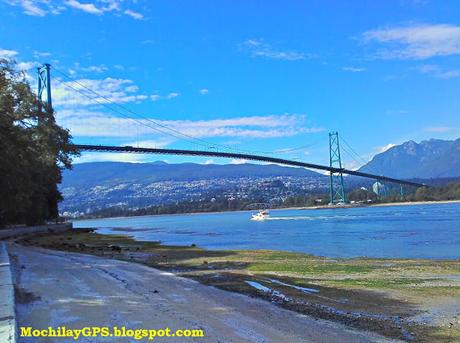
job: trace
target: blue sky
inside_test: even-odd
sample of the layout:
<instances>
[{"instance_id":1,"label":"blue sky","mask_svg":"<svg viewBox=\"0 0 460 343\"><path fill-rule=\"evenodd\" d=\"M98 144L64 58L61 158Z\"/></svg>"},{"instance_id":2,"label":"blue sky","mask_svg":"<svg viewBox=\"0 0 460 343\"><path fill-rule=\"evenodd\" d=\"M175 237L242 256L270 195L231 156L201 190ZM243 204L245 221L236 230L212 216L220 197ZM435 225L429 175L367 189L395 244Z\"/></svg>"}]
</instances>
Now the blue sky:
<instances>
[{"instance_id":1,"label":"blue sky","mask_svg":"<svg viewBox=\"0 0 460 343\"><path fill-rule=\"evenodd\" d=\"M412 139L418 141L431 138L452 139L460 137L460 3L456 1L288 1L216 1L42 0L0 0L0 56L16 59L35 86L34 68L41 62L50 62L53 67L53 99L59 122L70 128L77 143L129 145L187 148L200 148L203 140L215 146L225 146L324 164L328 162L328 132L336 129L360 156L353 158L344 150L343 157L347 167L354 168L386 147ZM98 154L86 154L78 161L107 160L145 161L163 159L170 162L189 161L204 163L224 163L229 161L196 158ZM154 130L155 125L146 117L194 138L180 139ZM106 99L87 100L88 91L80 85L90 88L122 107L110 104L113 111L101 105ZM71 76L77 83L68 80L64 75ZM82 95L68 86L79 89Z\"/></svg>"}]
</instances>

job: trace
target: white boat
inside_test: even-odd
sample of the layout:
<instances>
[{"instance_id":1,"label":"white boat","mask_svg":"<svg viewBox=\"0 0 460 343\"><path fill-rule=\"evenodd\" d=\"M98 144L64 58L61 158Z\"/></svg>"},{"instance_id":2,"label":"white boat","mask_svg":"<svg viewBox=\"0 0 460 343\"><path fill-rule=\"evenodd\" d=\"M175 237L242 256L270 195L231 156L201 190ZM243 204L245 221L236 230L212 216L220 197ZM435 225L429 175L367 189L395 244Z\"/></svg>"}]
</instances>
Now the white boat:
<instances>
[{"instance_id":1,"label":"white boat","mask_svg":"<svg viewBox=\"0 0 460 343\"><path fill-rule=\"evenodd\" d=\"M257 221L261 221L265 220L269 218L269 211L267 210L262 210L257 213L258 214L253 214L251 218L251 220Z\"/></svg>"}]
</instances>

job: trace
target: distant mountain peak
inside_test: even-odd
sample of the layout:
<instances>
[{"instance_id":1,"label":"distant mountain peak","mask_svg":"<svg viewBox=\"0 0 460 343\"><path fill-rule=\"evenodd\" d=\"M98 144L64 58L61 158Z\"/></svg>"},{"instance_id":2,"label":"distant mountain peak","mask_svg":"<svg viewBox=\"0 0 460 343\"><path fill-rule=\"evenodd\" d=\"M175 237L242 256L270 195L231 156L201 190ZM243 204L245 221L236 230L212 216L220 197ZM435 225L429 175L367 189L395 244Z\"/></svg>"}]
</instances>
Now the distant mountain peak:
<instances>
[{"instance_id":1,"label":"distant mountain peak","mask_svg":"<svg viewBox=\"0 0 460 343\"><path fill-rule=\"evenodd\" d=\"M429 178L452 177L460 176L460 138L452 141L437 139L433 139L425 140L419 143L411 140L395 146L379 154L375 155L373 159L365 165L359 169L360 171L398 178L403 178L407 179L414 178Z\"/></svg>"}]
</instances>

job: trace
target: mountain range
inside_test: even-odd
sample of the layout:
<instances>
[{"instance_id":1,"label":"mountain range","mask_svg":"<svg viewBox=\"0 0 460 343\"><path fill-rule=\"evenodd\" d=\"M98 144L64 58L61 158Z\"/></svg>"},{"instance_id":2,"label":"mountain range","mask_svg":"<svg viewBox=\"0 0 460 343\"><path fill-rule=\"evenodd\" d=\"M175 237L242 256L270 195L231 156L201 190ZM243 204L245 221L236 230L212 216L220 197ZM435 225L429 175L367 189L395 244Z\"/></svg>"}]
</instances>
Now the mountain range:
<instances>
[{"instance_id":1,"label":"mountain range","mask_svg":"<svg viewBox=\"0 0 460 343\"><path fill-rule=\"evenodd\" d=\"M391 148L382 153L375 155L372 160L359 169L360 171L397 178L408 179L426 179L456 177L460 177L460 139L451 141L447 140L431 139L417 143L413 141L409 141Z\"/></svg>"},{"instance_id":2,"label":"mountain range","mask_svg":"<svg viewBox=\"0 0 460 343\"><path fill-rule=\"evenodd\" d=\"M114 206L121 206L134 208L193 200L203 200L218 197L241 199L257 199L264 202L277 202L295 194L306 193L326 189L328 180L326 176L306 169L285 167L277 165L233 164L222 165L212 164L206 165L193 163L169 164L164 162L144 163L96 162L92 163L75 164L72 170L65 170L63 176L63 181L60 188L65 200L60 205L60 211L77 212L90 212L94 210Z\"/></svg>"},{"instance_id":3,"label":"mountain range","mask_svg":"<svg viewBox=\"0 0 460 343\"><path fill-rule=\"evenodd\" d=\"M245 163L243 164L227 164L223 165L213 164L202 164L190 163L170 164L160 161L150 163L103 162L75 164L72 171L65 170L64 174L63 187L70 185L78 187L81 186L92 186L101 185L115 181L120 182L144 183L148 182L171 181L193 181L197 180L221 178L226 179L235 179L245 177L263 178L266 177L316 177L320 175L312 171L300 168L293 168L274 165L262 165Z\"/></svg>"}]
</instances>

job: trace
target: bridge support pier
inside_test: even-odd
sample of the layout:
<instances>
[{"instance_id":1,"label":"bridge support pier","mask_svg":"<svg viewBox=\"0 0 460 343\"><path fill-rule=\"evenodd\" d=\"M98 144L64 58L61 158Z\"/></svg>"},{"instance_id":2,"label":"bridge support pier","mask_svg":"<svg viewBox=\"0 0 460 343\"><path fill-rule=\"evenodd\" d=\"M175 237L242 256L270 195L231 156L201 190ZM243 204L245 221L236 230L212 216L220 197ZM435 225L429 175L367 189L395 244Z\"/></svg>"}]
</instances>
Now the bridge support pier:
<instances>
[{"instance_id":1,"label":"bridge support pier","mask_svg":"<svg viewBox=\"0 0 460 343\"><path fill-rule=\"evenodd\" d=\"M346 198L345 196L343 174L342 171L334 172L336 171L330 171L330 204L333 205L338 204L342 204L346 203ZM339 138L338 132L330 132L329 135L330 164L331 168L343 169L341 161L340 149Z\"/></svg>"},{"instance_id":2,"label":"bridge support pier","mask_svg":"<svg viewBox=\"0 0 460 343\"><path fill-rule=\"evenodd\" d=\"M51 86L51 80L50 71L51 65L49 64L44 64L44 65L38 68L37 67L38 77L38 98L40 102L41 103L43 99L43 92L46 91L46 101L47 111L50 111L52 109Z\"/></svg>"}]
</instances>

